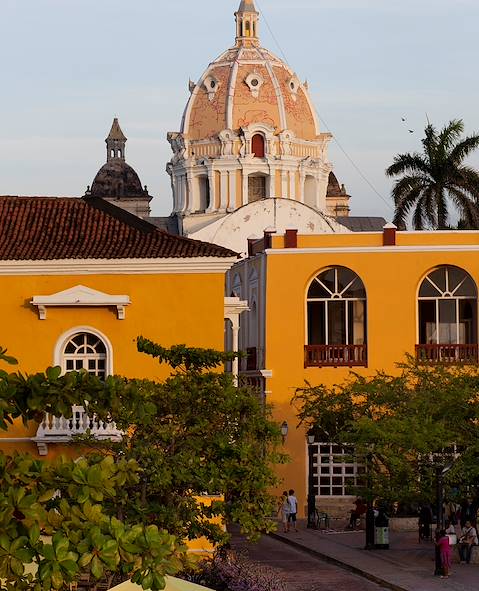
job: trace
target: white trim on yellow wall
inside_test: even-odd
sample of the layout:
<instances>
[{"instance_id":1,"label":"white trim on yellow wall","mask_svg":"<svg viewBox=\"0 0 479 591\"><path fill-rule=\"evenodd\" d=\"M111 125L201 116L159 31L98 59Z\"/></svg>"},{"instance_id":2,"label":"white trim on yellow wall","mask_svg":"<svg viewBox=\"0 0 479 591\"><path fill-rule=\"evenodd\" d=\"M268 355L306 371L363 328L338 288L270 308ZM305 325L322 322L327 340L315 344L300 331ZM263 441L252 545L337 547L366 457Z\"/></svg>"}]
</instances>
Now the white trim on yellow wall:
<instances>
[{"instance_id":1,"label":"white trim on yellow wall","mask_svg":"<svg viewBox=\"0 0 479 591\"><path fill-rule=\"evenodd\" d=\"M61 367L63 372L65 371L63 363L63 355L65 346L71 337L79 333L90 333L102 340L106 348L106 362L105 367L106 375L113 375L113 348L111 342L107 336L96 328L86 325L79 325L71 328L64 332L57 340L54 347L53 356L53 365Z\"/></svg>"},{"instance_id":2,"label":"white trim on yellow wall","mask_svg":"<svg viewBox=\"0 0 479 591\"><path fill-rule=\"evenodd\" d=\"M130 296L126 295L116 295L108 294L82 285L78 285L71 288L49 295L37 295L33 297L30 303L38 308L39 316L40 320L45 320L47 316L47 307L52 307L105 306L107 307L111 306L117 308L117 317L122 321L125 317L125 307L131 304Z\"/></svg>"},{"instance_id":3,"label":"white trim on yellow wall","mask_svg":"<svg viewBox=\"0 0 479 591\"><path fill-rule=\"evenodd\" d=\"M268 255L313 254L341 254L364 253L388 253L443 252L479 252L479 244L477 245L448 245L408 246L377 246L357 247L359 246L348 247L288 248L268 249L264 252Z\"/></svg>"},{"instance_id":4,"label":"white trim on yellow wall","mask_svg":"<svg viewBox=\"0 0 479 591\"><path fill-rule=\"evenodd\" d=\"M85 275L102 274L125 275L160 274L223 274L232 267L234 263L238 261L237 257L198 257L194 258L121 259L68 259L45 261L0 261L0 276L5 275Z\"/></svg>"}]
</instances>

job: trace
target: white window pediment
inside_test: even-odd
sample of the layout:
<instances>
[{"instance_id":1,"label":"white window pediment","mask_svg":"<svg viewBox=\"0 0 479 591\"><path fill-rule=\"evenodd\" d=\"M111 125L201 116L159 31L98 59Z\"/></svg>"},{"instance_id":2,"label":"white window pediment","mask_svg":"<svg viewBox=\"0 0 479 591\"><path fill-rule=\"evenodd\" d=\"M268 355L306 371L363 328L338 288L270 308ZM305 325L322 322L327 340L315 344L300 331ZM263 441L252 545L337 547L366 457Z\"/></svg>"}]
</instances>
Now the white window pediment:
<instances>
[{"instance_id":1,"label":"white window pediment","mask_svg":"<svg viewBox=\"0 0 479 591\"><path fill-rule=\"evenodd\" d=\"M47 296L43 295L33 296L31 304L37 307L40 320L45 320L47 313L47 307L102 307L100 306L108 307L113 306L117 308L118 319L122 321L125 317L125 307L131 304L130 296L126 295L117 295L109 294L80 285Z\"/></svg>"}]
</instances>

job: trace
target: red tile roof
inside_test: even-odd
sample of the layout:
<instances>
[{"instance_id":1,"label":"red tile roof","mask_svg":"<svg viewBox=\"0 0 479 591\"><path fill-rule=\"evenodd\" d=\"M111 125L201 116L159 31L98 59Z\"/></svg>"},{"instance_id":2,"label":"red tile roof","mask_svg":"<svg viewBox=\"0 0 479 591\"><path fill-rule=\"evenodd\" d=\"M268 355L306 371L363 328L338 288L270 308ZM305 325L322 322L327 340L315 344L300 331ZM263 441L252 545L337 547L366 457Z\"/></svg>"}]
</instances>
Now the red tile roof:
<instances>
[{"instance_id":1,"label":"red tile roof","mask_svg":"<svg viewBox=\"0 0 479 591\"><path fill-rule=\"evenodd\" d=\"M55 197L30 197L0 196L0 260L37 260L155 258L226 257L237 256L234 252L220 246L169 234L149 223L101 199L92 198L86 199Z\"/></svg>"}]
</instances>

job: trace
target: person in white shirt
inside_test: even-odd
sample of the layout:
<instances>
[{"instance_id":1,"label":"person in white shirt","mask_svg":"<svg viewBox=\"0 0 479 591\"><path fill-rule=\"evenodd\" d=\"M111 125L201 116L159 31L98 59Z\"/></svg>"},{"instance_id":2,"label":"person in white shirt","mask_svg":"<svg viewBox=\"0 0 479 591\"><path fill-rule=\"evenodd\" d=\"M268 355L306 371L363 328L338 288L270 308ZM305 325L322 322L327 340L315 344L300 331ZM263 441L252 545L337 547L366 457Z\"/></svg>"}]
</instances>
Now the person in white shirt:
<instances>
[{"instance_id":1,"label":"person in white shirt","mask_svg":"<svg viewBox=\"0 0 479 591\"><path fill-rule=\"evenodd\" d=\"M290 512L288 518L288 524L292 524L296 533L298 531L296 526L297 516L297 508L298 502L293 489L290 489L288 495L288 500L290 508Z\"/></svg>"},{"instance_id":2,"label":"person in white shirt","mask_svg":"<svg viewBox=\"0 0 479 591\"><path fill-rule=\"evenodd\" d=\"M462 529L461 534L459 541L459 552L461 564L465 561L468 565L470 563L471 555L473 546L478 545L478 537L477 532L475 528L470 521L466 521L465 525Z\"/></svg>"}]
</instances>

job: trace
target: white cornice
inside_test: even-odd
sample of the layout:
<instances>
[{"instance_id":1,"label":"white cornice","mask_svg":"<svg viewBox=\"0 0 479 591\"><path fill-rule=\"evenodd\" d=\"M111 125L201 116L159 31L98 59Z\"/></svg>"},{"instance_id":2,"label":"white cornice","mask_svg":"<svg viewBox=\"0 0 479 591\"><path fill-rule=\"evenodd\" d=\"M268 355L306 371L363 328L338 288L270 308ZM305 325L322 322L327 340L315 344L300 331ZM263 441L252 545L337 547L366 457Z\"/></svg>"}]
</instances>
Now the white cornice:
<instances>
[{"instance_id":1,"label":"white cornice","mask_svg":"<svg viewBox=\"0 0 479 591\"><path fill-rule=\"evenodd\" d=\"M81 285L76 286L47 296L44 295L34 296L30 303L37 307L40 320L45 320L47 316L47 307L108 307L112 306L117 308L117 315L119 320L125 319L125 307L132 304L128 295L115 295L109 294Z\"/></svg>"},{"instance_id":2,"label":"white cornice","mask_svg":"<svg viewBox=\"0 0 479 591\"><path fill-rule=\"evenodd\" d=\"M237 257L196 257L194 258L173 258L139 259L72 259L45 261L0 261L0 276L17 275L95 275L99 274L114 275L170 274L195 274L216 273L223 274L237 262Z\"/></svg>"},{"instance_id":3,"label":"white cornice","mask_svg":"<svg viewBox=\"0 0 479 591\"><path fill-rule=\"evenodd\" d=\"M428 252L479 252L479 245L462 245L414 246L382 246L360 247L302 248L276 249L268 249L265 251L267 255L296 254L341 254L364 253L405 253Z\"/></svg>"}]
</instances>

